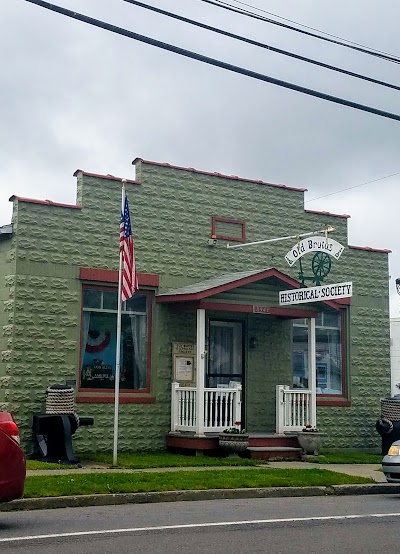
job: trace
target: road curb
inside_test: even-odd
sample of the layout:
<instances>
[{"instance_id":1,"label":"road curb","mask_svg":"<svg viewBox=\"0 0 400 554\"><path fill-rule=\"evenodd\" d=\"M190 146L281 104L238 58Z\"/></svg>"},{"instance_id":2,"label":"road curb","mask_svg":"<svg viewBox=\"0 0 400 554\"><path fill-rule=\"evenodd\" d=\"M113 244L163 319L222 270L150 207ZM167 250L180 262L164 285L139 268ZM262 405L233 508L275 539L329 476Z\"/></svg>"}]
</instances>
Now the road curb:
<instances>
[{"instance_id":1,"label":"road curb","mask_svg":"<svg viewBox=\"0 0 400 554\"><path fill-rule=\"evenodd\" d=\"M134 493L86 495L80 495L60 497L51 497L16 500L8 503L0 504L0 512L22 511L78 507L98 506L168 502L211 500L231 499L290 497L348 495L383 494L400 494L400 485L396 484L383 483L383 484L349 485L335 485L327 487L278 487L247 489L220 489Z\"/></svg>"}]
</instances>

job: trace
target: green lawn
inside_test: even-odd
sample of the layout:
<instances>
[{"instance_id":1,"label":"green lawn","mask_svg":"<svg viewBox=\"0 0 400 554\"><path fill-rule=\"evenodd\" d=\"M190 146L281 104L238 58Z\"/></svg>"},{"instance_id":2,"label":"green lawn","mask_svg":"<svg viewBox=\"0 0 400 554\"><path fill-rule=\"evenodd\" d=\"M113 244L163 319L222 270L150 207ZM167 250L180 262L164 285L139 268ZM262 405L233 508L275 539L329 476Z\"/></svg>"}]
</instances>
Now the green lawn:
<instances>
[{"instance_id":1,"label":"green lawn","mask_svg":"<svg viewBox=\"0 0 400 554\"><path fill-rule=\"evenodd\" d=\"M70 465L54 463L48 463L36 460L27 460L26 465L27 469L30 470L45 470L68 469L74 469L77 467L74 465Z\"/></svg>"},{"instance_id":2,"label":"green lawn","mask_svg":"<svg viewBox=\"0 0 400 554\"><path fill-rule=\"evenodd\" d=\"M118 493L153 492L165 491L247 488L325 486L344 484L353 484L374 483L370 478L355 477L320 469L286 469L250 468L248 469L156 472L120 473L102 473L37 476L27 477L25 487L24 498L33 498L73 495Z\"/></svg>"},{"instance_id":3,"label":"green lawn","mask_svg":"<svg viewBox=\"0 0 400 554\"><path fill-rule=\"evenodd\" d=\"M256 466L269 463L262 460L254 460L243 458L196 456L183 455L161 452L157 453L120 453L118 456L118 468L133 469L187 467L250 466ZM338 452L323 453L311 461L322 464L380 464L382 460L382 455L370 454L362 452ZM112 454L108 453L86 453L80 455L83 461L83 466L87 461L99 463L111 468L113 460ZM51 464L35 460L27 460L27 469L31 470L50 469L72 469L77 466L61 464Z\"/></svg>"},{"instance_id":4,"label":"green lawn","mask_svg":"<svg viewBox=\"0 0 400 554\"><path fill-rule=\"evenodd\" d=\"M331 464L381 464L383 456L378 454L369 454L369 453L353 451L354 452L347 452L339 451L335 452L326 452L317 457L315 461L318 463Z\"/></svg>"},{"instance_id":5,"label":"green lawn","mask_svg":"<svg viewBox=\"0 0 400 554\"><path fill-rule=\"evenodd\" d=\"M138 454L134 453L122 453L118 455L118 467L133 469L165 467L188 467L211 466L218 466L257 465L267 463L262 460L252 460L244 458L233 458L181 455L161 452L161 453ZM330 452L322 452L321 455L312 460L317 463L336 464L380 464L382 460L382 455L353 451L334 451ZM112 467L112 455L105 453L88 453L82 455L82 459L104 463Z\"/></svg>"},{"instance_id":6,"label":"green lawn","mask_svg":"<svg viewBox=\"0 0 400 554\"><path fill-rule=\"evenodd\" d=\"M160 452L161 453L124 453L118 454L117 461L117 466L121 468L132 469L137 469L171 467L195 467L218 466L256 466L264 463L263 460L252 460L244 458L222 457L200 456L193 456L176 454ZM81 455L82 460L87 461L92 461L104 464L112 468L113 456L109 453L87 453Z\"/></svg>"},{"instance_id":7,"label":"green lawn","mask_svg":"<svg viewBox=\"0 0 400 554\"><path fill-rule=\"evenodd\" d=\"M117 463L117 467L123 469L136 469L182 467L214 467L223 466L257 466L266 463L262 460L253 460L240 458L178 455L167 453L148 453L136 454L122 453L118 455ZM113 468L113 458L112 454L97 453L88 453L80 456L82 460L82 465L85 466L89 462L97 463L109 468ZM53 463L48 463L36 460L27 460L27 470L34 470L78 469L78 466L72 465Z\"/></svg>"}]
</instances>

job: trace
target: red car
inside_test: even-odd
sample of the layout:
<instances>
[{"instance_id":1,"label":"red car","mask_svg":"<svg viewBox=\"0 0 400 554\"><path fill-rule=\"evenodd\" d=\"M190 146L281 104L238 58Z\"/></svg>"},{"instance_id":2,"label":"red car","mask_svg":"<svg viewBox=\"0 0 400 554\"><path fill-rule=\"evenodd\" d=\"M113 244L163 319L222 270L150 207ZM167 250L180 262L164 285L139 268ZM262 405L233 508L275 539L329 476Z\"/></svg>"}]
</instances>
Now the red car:
<instances>
[{"instance_id":1,"label":"red car","mask_svg":"<svg viewBox=\"0 0 400 554\"><path fill-rule=\"evenodd\" d=\"M19 498L23 495L26 471L26 458L19 444L19 432L18 427L10 413L6 412L0 412L0 502L10 501Z\"/></svg>"}]
</instances>

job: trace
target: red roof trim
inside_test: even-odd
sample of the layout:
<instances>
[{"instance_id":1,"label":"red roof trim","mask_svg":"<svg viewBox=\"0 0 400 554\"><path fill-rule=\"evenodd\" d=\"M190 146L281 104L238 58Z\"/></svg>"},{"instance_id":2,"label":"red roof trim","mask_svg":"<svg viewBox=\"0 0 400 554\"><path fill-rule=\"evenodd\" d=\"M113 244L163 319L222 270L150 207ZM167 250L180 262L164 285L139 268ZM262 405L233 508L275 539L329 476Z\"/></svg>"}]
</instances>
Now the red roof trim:
<instances>
[{"instance_id":1,"label":"red roof trim","mask_svg":"<svg viewBox=\"0 0 400 554\"><path fill-rule=\"evenodd\" d=\"M349 248L359 250L367 251L371 252L384 253L392 253L392 250L386 249L379 249L365 246L361 246L349 245Z\"/></svg>"},{"instance_id":2,"label":"red roof trim","mask_svg":"<svg viewBox=\"0 0 400 554\"><path fill-rule=\"evenodd\" d=\"M104 283L118 283L118 271L114 270L91 268L82 268L81 266L79 273L79 277L81 280L101 282ZM139 285L144 286L159 287L159 275L155 274L139 273L138 271L138 281Z\"/></svg>"},{"instance_id":3,"label":"red roof trim","mask_svg":"<svg viewBox=\"0 0 400 554\"><path fill-rule=\"evenodd\" d=\"M265 182L261 180L256 180L243 178L235 175L229 175L223 174L216 172L210 172L194 169L196 168L178 166L167 163L156 162L143 159L138 157L133 160L132 164L135 165L139 161L145 164L174 169L191 172L199 174L220 177L222 178L240 181L272 186L294 191L301 192L305 192L309 190L305 188L297 188L281 184Z\"/></svg>"},{"instance_id":4,"label":"red roof trim","mask_svg":"<svg viewBox=\"0 0 400 554\"><path fill-rule=\"evenodd\" d=\"M312 317L317 318L317 310L304 309L296 308L274 307L268 308L268 314L274 316L279 317L292 318L296 319L297 318L308 318ZM259 313L261 312L256 312Z\"/></svg>"},{"instance_id":5,"label":"red roof trim","mask_svg":"<svg viewBox=\"0 0 400 554\"><path fill-rule=\"evenodd\" d=\"M350 215L346 214L340 214L332 213L327 211L307 210L306 208L305 212L314 214L331 216L335 217L344 218L346 219L351 217Z\"/></svg>"},{"instance_id":6,"label":"red roof trim","mask_svg":"<svg viewBox=\"0 0 400 554\"><path fill-rule=\"evenodd\" d=\"M62 207L76 209L81 209L81 206L76 205L72 205L63 203L59 203L48 200L31 199L31 198L20 197L15 195L14 195L9 198L9 202L10 201L18 200L19 202L32 203L43 205L52 206Z\"/></svg>"},{"instance_id":7,"label":"red roof trim","mask_svg":"<svg viewBox=\"0 0 400 554\"><path fill-rule=\"evenodd\" d=\"M237 313L253 313L253 305L238 304L234 304L214 302L200 301L198 304L198 309L202 309L218 311L225 311Z\"/></svg>"},{"instance_id":8,"label":"red roof trim","mask_svg":"<svg viewBox=\"0 0 400 554\"><path fill-rule=\"evenodd\" d=\"M317 317L317 311L315 310L280 307L264 307L263 311L255 311L255 306L246 304L233 304L214 302L210 302L200 301L198 308L202 309L218 311L224 311L242 313L251 313L255 315L262 315L291 318L302 318Z\"/></svg>"},{"instance_id":9,"label":"red roof trim","mask_svg":"<svg viewBox=\"0 0 400 554\"><path fill-rule=\"evenodd\" d=\"M299 282L274 268L272 268L247 277L235 280L228 283L205 290L194 293L180 294L173 294L160 296L156 296L156 302L160 303L171 302L183 302L201 300L233 289L242 286L256 282L268 278L274 277L286 284L299 289L301 286ZM340 307L334 300L322 302L336 310L340 310Z\"/></svg>"},{"instance_id":10,"label":"red roof trim","mask_svg":"<svg viewBox=\"0 0 400 554\"><path fill-rule=\"evenodd\" d=\"M105 175L103 174L99 174L87 172L80 169L78 169L74 172L73 176L76 176L80 173L85 176L94 177L111 180L122 182L122 180L124 180L128 183L133 184L141 184L139 181L135 180L121 178L110 174Z\"/></svg>"}]
</instances>

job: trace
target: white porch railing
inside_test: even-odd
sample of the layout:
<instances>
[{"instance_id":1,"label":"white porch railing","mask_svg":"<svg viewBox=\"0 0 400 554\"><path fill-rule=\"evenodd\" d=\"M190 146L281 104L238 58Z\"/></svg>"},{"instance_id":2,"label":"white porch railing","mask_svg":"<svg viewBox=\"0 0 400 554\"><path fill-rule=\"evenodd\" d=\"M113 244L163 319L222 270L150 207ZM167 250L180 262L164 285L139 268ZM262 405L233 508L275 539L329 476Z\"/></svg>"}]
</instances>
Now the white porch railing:
<instances>
[{"instance_id":1,"label":"white porch railing","mask_svg":"<svg viewBox=\"0 0 400 554\"><path fill-rule=\"evenodd\" d=\"M213 432L218 433L229 427L233 427L237 421L241 421L241 392L242 388L240 384L235 384L235 387L225 388L205 388L203 400L204 406L204 422L202 427L205 432ZM177 382L172 383L171 412L171 431L190 431L195 432L198 428L196 417L198 392L195 387L181 387Z\"/></svg>"},{"instance_id":2,"label":"white porch railing","mask_svg":"<svg viewBox=\"0 0 400 554\"><path fill-rule=\"evenodd\" d=\"M316 425L316 415L312 403L312 390L291 389L287 386L281 385L277 385L276 390L276 432L281 434L285 432L296 431L302 430L307 424Z\"/></svg>"},{"instance_id":3,"label":"white porch railing","mask_svg":"<svg viewBox=\"0 0 400 554\"><path fill-rule=\"evenodd\" d=\"M229 427L233 427L237 421L241 421L241 400L242 386L238 384L231 388L205 388L203 392L204 420L203 425L198 426L197 417L197 401L198 395L196 387L182 387L175 381L172 385L171 410L171 431L188 431L196 433L200 427L205 432L218 433ZM292 389L284 385L276 385L276 432L280 434L302 430L307 424L316 425L316 414L312 399L312 390Z\"/></svg>"}]
</instances>

